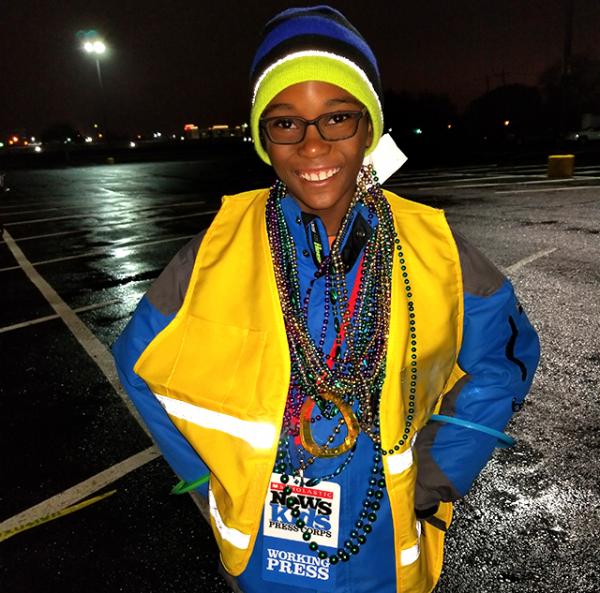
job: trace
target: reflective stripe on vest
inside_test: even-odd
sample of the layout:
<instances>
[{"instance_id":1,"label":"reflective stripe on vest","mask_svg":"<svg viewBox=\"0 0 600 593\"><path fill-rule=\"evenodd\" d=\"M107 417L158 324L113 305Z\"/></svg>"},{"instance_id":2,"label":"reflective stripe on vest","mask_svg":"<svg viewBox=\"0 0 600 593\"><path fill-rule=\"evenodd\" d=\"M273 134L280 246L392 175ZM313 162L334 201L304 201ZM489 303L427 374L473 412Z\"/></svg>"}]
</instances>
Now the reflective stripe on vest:
<instances>
[{"instance_id":1,"label":"reflective stripe on vest","mask_svg":"<svg viewBox=\"0 0 600 593\"><path fill-rule=\"evenodd\" d=\"M390 475L399 474L405 471L412 466L414 462L413 447L417 437L417 433L415 433L412 439L410 448L400 453L389 455L387 458L387 470Z\"/></svg>"},{"instance_id":2,"label":"reflective stripe on vest","mask_svg":"<svg viewBox=\"0 0 600 593\"><path fill-rule=\"evenodd\" d=\"M409 548L401 550L400 555L400 564L403 566L407 566L415 562L419 558L420 552L420 547L421 525L418 520L416 524L417 538L417 543Z\"/></svg>"},{"instance_id":3,"label":"reflective stripe on vest","mask_svg":"<svg viewBox=\"0 0 600 593\"><path fill-rule=\"evenodd\" d=\"M219 512L215 498L211 489L209 487L209 506L210 514L214 521L217 529L222 539L229 542L236 547L244 550L248 548L250 540L250 535L242 532L234 528L228 527L223 521Z\"/></svg>"},{"instance_id":4,"label":"reflective stripe on vest","mask_svg":"<svg viewBox=\"0 0 600 593\"><path fill-rule=\"evenodd\" d=\"M262 449L269 449L273 444L276 437L276 430L273 425L265 422L256 422L243 420L233 416L211 410L172 398L154 393L155 395L168 414L177 418L188 421L200 427L224 432L232 436L242 439L255 448Z\"/></svg>"},{"instance_id":5,"label":"reflective stripe on vest","mask_svg":"<svg viewBox=\"0 0 600 593\"><path fill-rule=\"evenodd\" d=\"M401 473L413 465L413 452L411 447L405 451L401 453L388 456L387 459L387 469L390 474L397 474Z\"/></svg>"}]
</instances>

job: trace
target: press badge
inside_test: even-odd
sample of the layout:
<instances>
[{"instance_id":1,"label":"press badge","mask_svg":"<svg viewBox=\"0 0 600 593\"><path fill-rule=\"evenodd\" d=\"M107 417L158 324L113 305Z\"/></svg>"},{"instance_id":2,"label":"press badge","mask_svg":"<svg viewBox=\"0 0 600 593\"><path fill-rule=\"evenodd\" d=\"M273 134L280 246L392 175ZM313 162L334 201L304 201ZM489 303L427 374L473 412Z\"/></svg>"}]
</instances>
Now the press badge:
<instances>
[{"instance_id":1,"label":"press badge","mask_svg":"<svg viewBox=\"0 0 600 593\"><path fill-rule=\"evenodd\" d=\"M297 519L302 519L311 537L310 541L318 544L319 548L331 554L337 552L339 541L340 485L332 482L320 482L314 487L300 486L292 483L292 478L288 484L281 483L279 474L273 473L271 479L263 514L263 558L262 577L266 580L325 591L331 591L335 584L335 569L331 568L328 559L320 559L316 552L311 551L302 536L303 532L296 524ZM285 494L284 489L289 484L292 493ZM301 513L295 518L292 514L296 508Z\"/></svg>"}]
</instances>

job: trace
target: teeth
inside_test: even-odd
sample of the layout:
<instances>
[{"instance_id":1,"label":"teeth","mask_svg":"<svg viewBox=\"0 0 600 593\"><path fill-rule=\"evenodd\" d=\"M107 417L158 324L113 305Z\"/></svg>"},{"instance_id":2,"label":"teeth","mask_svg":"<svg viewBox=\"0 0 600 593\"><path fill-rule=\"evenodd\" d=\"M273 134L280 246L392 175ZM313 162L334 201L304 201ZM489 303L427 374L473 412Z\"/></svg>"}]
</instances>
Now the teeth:
<instances>
[{"instance_id":1,"label":"teeth","mask_svg":"<svg viewBox=\"0 0 600 593\"><path fill-rule=\"evenodd\" d=\"M331 177L335 174L340 171L339 167L326 170L322 170L317 173L314 172L310 173L299 173L300 177L308 181L322 181L327 179Z\"/></svg>"}]
</instances>

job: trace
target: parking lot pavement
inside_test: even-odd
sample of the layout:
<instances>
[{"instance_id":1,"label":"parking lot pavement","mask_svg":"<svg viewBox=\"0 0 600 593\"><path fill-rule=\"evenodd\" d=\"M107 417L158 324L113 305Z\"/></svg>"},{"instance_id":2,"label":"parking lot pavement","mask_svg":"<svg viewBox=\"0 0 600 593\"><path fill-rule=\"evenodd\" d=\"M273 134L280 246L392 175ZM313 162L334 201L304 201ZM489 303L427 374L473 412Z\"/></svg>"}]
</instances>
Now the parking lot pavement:
<instances>
[{"instance_id":1,"label":"parking lot pavement","mask_svg":"<svg viewBox=\"0 0 600 593\"><path fill-rule=\"evenodd\" d=\"M5 461L0 489L1 593L35 593L56 590L147 592L223 592L228 590L216 572L217 554L208 529L191 497L168 495L176 479L128 408L110 366L108 348L127 322L136 303L173 254L194 234L209 225L223 193L234 193L247 185L244 178L233 178L224 167L203 162L99 166L57 170L13 171L6 176L12 190L0 196L0 222L5 230L0 247L0 407L4 421L0 439ZM600 578L598 543L600 536L599 431L600 337L600 167L591 164L578 169L571 180L548 180L543 164L515 167L471 167L402 172L390 179L389 188L404 196L444 209L453 227L469 238L509 275L532 322L540 332L543 355L532 393L508 429L519 441L514 449L498 451L468 496L456 505L455 521L449 532L445 567L436 593L511 592L596 593Z\"/></svg>"}]
</instances>

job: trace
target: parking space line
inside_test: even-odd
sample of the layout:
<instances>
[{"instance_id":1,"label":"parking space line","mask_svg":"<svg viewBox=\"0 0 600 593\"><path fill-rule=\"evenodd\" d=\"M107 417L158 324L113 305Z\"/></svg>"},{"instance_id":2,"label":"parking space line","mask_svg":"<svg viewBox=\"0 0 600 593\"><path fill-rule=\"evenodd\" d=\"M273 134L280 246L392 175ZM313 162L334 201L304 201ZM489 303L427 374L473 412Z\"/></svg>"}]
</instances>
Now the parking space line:
<instances>
[{"instance_id":1,"label":"parking space line","mask_svg":"<svg viewBox=\"0 0 600 593\"><path fill-rule=\"evenodd\" d=\"M78 511L115 494L118 490L113 490L64 508L60 510L38 518L32 521L18 525L17 527L4 531L0 531L0 542L5 540L24 531L31 529L40 525Z\"/></svg>"},{"instance_id":2,"label":"parking space line","mask_svg":"<svg viewBox=\"0 0 600 593\"><path fill-rule=\"evenodd\" d=\"M473 184L469 183L458 185L440 185L416 188L417 191L426 191L440 189L457 189L480 188L487 188L510 185L523 185L565 183L572 181L588 180L592 181L600 179L600 177L584 176L576 176L570 179L546 179L522 181L516 179L514 182L498 183L491 183ZM532 174L527 177L534 177ZM547 177L541 175L538 177ZM507 176L513 178L515 176Z\"/></svg>"},{"instance_id":3,"label":"parking space line","mask_svg":"<svg viewBox=\"0 0 600 593\"><path fill-rule=\"evenodd\" d=\"M188 213L176 216L164 217L154 220L148 220L148 219L140 221L123 223L118 222L99 225L94 225L93 230L96 230L104 228L117 229L121 227L129 228L130 227L140 225L146 225L154 223L159 223L165 221L176 220L184 218L194 218L209 215L216 214L219 210L211 210L194 213ZM21 237L16 239L19 243L24 241L45 238L81 233L85 233L90 228L80 228L76 230L63 231L38 235Z\"/></svg>"},{"instance_id":4,"label":"parking space line","mask_svg":"<svg viewBox=\"0 0 600 593\"><path fill-rule=\"evenodd\" d=\"M18 208L29 207L29 206L34 207L36 204L36 202L19 202L18 204L4 205L0 205L0 214L4 212L9 210L13 210ZM58 208L54 207L52 209L59 210Z\"/></svg>"},{"instance_id":5,"label":"parking space line","mask_svg":"<svg viewBox=\"0 0 600 593\"><path fill-rule=\"evenodd\" d=\"M130 413L136 420L144 431L149 434L137 411L121 386L110 352L57 293L54 289L37 271L16 243L8 231L4 228L3 235L6 243L17 262L32 283L37 287L49 304L59 316L86 352L99 368L115 391L120 397Z\"/></svg>"},{"instance_id":6,"label":"parking space line","mask_svg":"<svg viewBox=\"0 0 600 593\"><path fill-rule=\"evenodd\" d=\"M172 204L166 203L157 204L140 208L117 208L112 210L108 210L102 213L104 215L113 215L126 213L130 212L135 213L152 210L205 204L206 200L202 200L194 202L181 202ZM33 219L11 222L5 222L4 227L28 224L65 220L98 217L96 213L90 214L75 214L63 216ZM14 213L15 215L20 213Z\"/></svg>"},{"instance_id":7,"label":"parking space line","mask_svg":"<svg viewBox=\"0 0 600 593\"><path fill-rule=\"evenodd\" d=\"M112 247L108 247L100 248L83 253L70 256L66 256L33 262L29 262L31 266L37 266L84 258L96 255L111 255L111 249L127 249L182 240L190 239L197 235L192 235L180 236L164 239L140 242L132 244L128 244L116 245ZM18 269L23 266L18 265L0 268L0 273ZM11 239L14 244L14 239Z\"/></svg>"},{"instance_id":8,"label":"parking space line","mask_svg":"<svg viewBox=\"0 0 600 593\"><path fill-rule=\"evenodd\" d=\"M80 233L84 233L89 229L79 228L77 230L63 231L43 234L31 236L19 237L14 240L18 241L18 242L37 239L55 237L69 235ZM107 225L95 225L93 229L99 228Z\"/></svg>"},{"instance_id":9,"label":"parking space line","mask_svg":"<svg viewBox=\"0 0 600 593\"><path fill-rule=\"evenodd\" d=\"M0 523L0 533L17 530L30 523L61 511L109 485L131 472L162 455L154 445L144 450L83 481L78 484L21 512Z\"/></svg>"},{"instance_id":10,"label":"parking space line","mask_svg":"<svg viewBox=\"0 0 600 593\"><path fill-rule=\"evenodd\" d=\"M87 207L86 205L75 205L71 206L62 206L60 209L56 207L39 208L28 210L23 210L15 212L0 212L0 214L6 214L10 215L19 214L23 214L38 213L52 211L63 212L61 211L68 210L79 209ZM15 209L24 206L11 206L10 209Z\"/></svg>"},{"instance_id":11,"label":"parking space line","mask_svg":"<svg viewBox=\"0 0 600 593\"><path fill-rule=\"evenodd\" d=\"M529 263L531 263L556 251L556 248L551 248L542 250L535 253L518 261L506 268L506 273L513 274Z\"/></svg>"},{"instance_id":12,"label":"parking space line","mask_svg":"<svg viewBox=\"0 0 600 593\"><path fill-rule=\"evenodd\" d=\"M71 209L75 207L64 206L66 207L60 209L55 207L43 208L34 209L14 212L9 212L4 209L0 208L0 214L7 215L11 216L15 214L24 214L49 211L54 211L58 212L65 209ZM20 207L22 208L22 205L18 206L5 207L13 210Z\"/></svg>"},{"instance_id":13,"label":"parking space line","mask_svg":"<svg viewBox=\"0 0 600 593\"><path fill-rule=\"evenodd\" d=\"M10 325L2 327L0 327L0 334L37 324L42 323L59 318L59 314L54 314ZM72 309L76 313L80 313L100 309L112 305L121 303L122 299L115 299L103 302Z\"/></svg>"},{"instance_id":14,"label":"parking space line","mask_svg":"<svg viewBox=\"0 0 600 593\"><path fill-rule=\"evenodd\" d=\"M426 170L422 172L409 172L399 173L390 177L390 181L401 181L405 178L407 181L418 180L430 180L434 178L441 181L447 179L452 182L452 178L467 178L471 175L478 175L478 172L474 173L456 172L457 173L447 172L435 172Z\"/></svg>"},{"instance_id":15,"label":"parking space line","mask_svg":"<svg viewBox=\"0 0 600 593\"><path fill-rule=\"evenodd\" d=\"M497 194L505 194L528 193L549 192L564 191L568 191L586 189L598 189L598 186L594 185L587 185L583 186L573 186L557 188L547 188L533 189L511 190L498 190L494 192Z\"/></svg>"},{"instance_id":16,"label":"parking space line","mask_svg":"<svg viewBox=\"0 0 600 593\"><path fill-rule=\"evenodd\" d=\"M46 218L26 220L22 221L10 222L5 222L4 225L5 227L10 226L15 226L19 225L46 222L52 222L56 221L76 219L87 218L91 218L98 219L98 213L94 214L76 214L64 216L50 217Z\"/></svg>"},{"instance_id":17,"label":"parking space line","mask_svg":"<svg viewBox=\"0 0 600 593\"><path fill-rule=\"evenodd\" d=\"M513 174L511 175L485 176L463 180L469 182L489 180L491 181L499 179L515 179L514 183L526 183L523 181L519 181L519 178L545 177L545 175L527 175ZM452 180L431 180L432 183L436 183L437 185L420 188L424 190L433 189L440 187L448 187L449 189L465 187L477 187L477 185L470 183L466 185L451 185L456 181ZM411 181L413 182L397 183L393 183L393 185L410 186L419 185L422 181ZM478 184L482 186L507 185L507 183L487 184ZM537 183L540 181L532 181Z\"/></svg>"}]
</instances>

